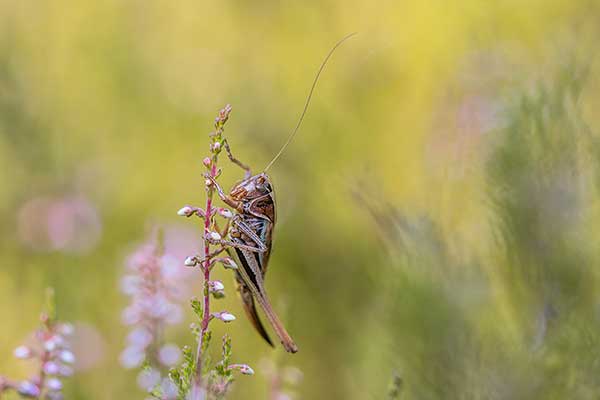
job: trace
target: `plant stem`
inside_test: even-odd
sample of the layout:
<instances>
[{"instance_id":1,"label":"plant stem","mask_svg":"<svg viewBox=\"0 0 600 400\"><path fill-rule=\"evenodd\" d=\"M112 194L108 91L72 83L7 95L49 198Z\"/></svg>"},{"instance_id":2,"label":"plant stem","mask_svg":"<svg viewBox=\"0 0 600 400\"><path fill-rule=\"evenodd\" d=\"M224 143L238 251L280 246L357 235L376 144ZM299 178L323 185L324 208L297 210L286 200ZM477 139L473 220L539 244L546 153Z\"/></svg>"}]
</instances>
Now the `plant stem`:
<instances>
[{"instance_id":1,"label":"plant stem","mask_svg":"<svg viewBox=\"0 0 600 400\"><path fill-rule=\"evenodd\" d=\"M205 239L204 241L204 260L201 265L203 273L203 317L201 322L200 331L196 353L196 364L195 368L196 372L194 385L192 393L192 400L201 400L202 374L202 350L204 338L207 331L210 320L210 291L209 291L211 255L209 242ZM205 210L204 238L210 233L212 217L212 206L213 188L211 184L207 188L207 198ZM212 163L210 170L211 177L216 177L217 169L217 155L213 154Z\"/></svg>"}]
</instances>

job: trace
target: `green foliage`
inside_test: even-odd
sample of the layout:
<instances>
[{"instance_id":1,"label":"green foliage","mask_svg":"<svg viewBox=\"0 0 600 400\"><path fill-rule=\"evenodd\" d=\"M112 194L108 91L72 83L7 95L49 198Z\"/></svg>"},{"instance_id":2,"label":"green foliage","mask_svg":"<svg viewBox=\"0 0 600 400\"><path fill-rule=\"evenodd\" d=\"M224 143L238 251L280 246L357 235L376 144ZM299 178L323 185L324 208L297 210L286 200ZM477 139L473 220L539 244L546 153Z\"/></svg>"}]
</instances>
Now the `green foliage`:
<instances>
[{"instance_id":1,"label":"green foliage","mask_svg":"<svg viewBox=\"0 0 600 400\"><path fill-rule=\"evenodd\" d=\"M195 356L191 347L185 345L182 349L183 360L179 368L172 368L169 372L169 379L175 384L178 389L178 400L185 400L192 387L193 381L196 371Z\"/></svg>"},{"instance_id":2,"label":"green foliage","mask_svg":"<svg viewBox=\"0 0 600 400\"><path fill-rule=\"evenodd\" d=\"M192 309L199 320L203 320L203 306L201 301L196 298L192 298L190 302Z\"/></svg>"}]
</instances>

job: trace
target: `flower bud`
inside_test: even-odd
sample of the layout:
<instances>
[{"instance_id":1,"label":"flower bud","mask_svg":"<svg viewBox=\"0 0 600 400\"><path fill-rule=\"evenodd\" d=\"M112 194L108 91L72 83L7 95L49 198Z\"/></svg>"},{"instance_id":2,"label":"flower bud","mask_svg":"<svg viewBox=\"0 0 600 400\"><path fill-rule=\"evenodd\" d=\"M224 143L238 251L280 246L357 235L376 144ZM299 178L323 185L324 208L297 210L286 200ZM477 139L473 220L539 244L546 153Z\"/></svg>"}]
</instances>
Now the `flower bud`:
<instances>
[{"instance_id":1,"label":"flower bud","mask_svg":"<svg viewBox=\"0 0 600 400\"><path fill-rule=\"evenodd\" d=\"M62 382L59 380L55 378L51 378L46 381L46 387L50 390L54 391L58 391L62 389Z\"/></svg>"},{"instance_id":2,"label":"flower bud","mask_svg":"<svg viewBox=\"0 0 600 400\"><path fill-rule=\"evenodd\" d=\"M236 370L246 375L254 375L254 371L249 365L245 364L233 364L228 367L228 370Z\"/></svg>"},{"instance_id":3,"label":"flower bud","mask_svg":"<svg viewBox=\"0 0 600 400\"><path fill-rule=\"evenodd\" d=\"M232 314L227 312L219 312L217 313L213 313L212 316L226 323L228 323L233 321L237 318Z\"/></svg>"},{"instance_id":4,"label":"flower bud","mask_svg":"<svg viewBox=\"0 0 600 400\"><path fill-rule=\"evenodd\" d=\"M218 232L213 231L209 233L209 238L215 241L221 240L222 237L221 236Z\"/></svg>"},{"instance_id":5,"label":"flower bud","mask_svg":"<svg viewBox=\"0 0 600 400\"><path fill-rule=\"evenodd\" d=\"M42 367L44 372L48 375L55 375L59 374L59 365L55 362L51 361L47 361L49 362L44 363Z\"/></svg>"},{"instance_id":6,"label":"flower bud","mask_svg":"<svg viewBox=\"0 0 600 400\"><path fill-rule=\"evenodd\" d=\"M14 350L13 354L16 358L21 359L26 359L32 356L32 352L30 348L26 346L19 346Z\"/></svg>"},{"instance_id":7,"label":"flower bud","mask_svg":"<svg viewBox=\"0 0 600 400\"><path fill-rule=\"evenodd\" d=\"M163 365L168 366L173 366L178 362L181 357L181 351L176 345L172 344L165 344L159 351L159 360Z\"/></svg>"},{"instance_id":8,"label":"flower bud","mask_svg":"<svg viewBox=\"0 0 600 400\"><path fill-rule=\"evenodd\" d=\"M45 341L44 344L44 349L49 352L54 351L57 347L58 344L55 336L53 336Z\"/></svg>"},{"instance_id":9,"label":"flower bud","mask_svg":"<svg viewBox=\"0 0 600 400\"><path fill-rule=\"evenodd\" d=\"M225 208L218 208L218 212L221 216L225 218L230 219L234 216L233 215L231 211Z\"/></svg>"},{"instance_id":10,"label":"flower bud","mask_svg":"<svg viewBox=\"0 0 600 400\"><path fill-rule=\"evenodd\" d=\"M208 168L211 166L212 162L212 161L209 157L205 157L203 160L203 164Z\"/></svg>"},{"instance_id":11,"label":"flower bud","mask_svg":"<svg viewBox=\"0 0 600 400\"><path fill-rule=\"evenodd\" d=\"M210 293L212 293L215 298L219 299L225 297L225 293L224 291L225 287L221 281L210 281L209 284L209 289Z\"/></svg>"},{"instance_id":12,"label":"flower bud","mask_svg":"<svg viewBox=\"0 0 600 400\"><path fill-rule=\"evenodd\" d=\"M210 179L206 179L205 182L205 186L210 187L212 185L212 181Z\"/></svg>"},{"instance_id":13,"label":"flower bud","mask_svg":"<svg viewBox=\"0 0 600 400\"><path fill-rule=\"evenodd\" d=\"M65 363L70 364L71 364L75 362L75 357L73 353L71 351L67 350L63 350L59 355L60 360Z\"/></svg>"},{"instance_id":14,"label":"flower bud","mask_svg":"<svg viewBox=\"0 0 600 400\"><path fill-rule=\"evenodd\" d=\"M196 256L188 256L184 261L184 265L189 267L193 267L197 265L198 261Z\"/></svg>"},{"instance_id":15,"label":"flower bud","mask_svg":"<svg viewBox=\"0 0 600 400\"><path fill-rule=\"evenodd\" d=\"M185 206L178 210L177 215L182 216L188 217L192 215L194 213L194 209L192 207L188 206Z\"/></svg>"},{"instance_id":16,"label":"flower bud","mask_svg":"<svg viewBox=\"0 0 600 400\"><path fill-rule=\"evenodd\" d=\"M221 145L221 143L217 141L218 142L213 143L213 150L216 151L220 151Z\"/></svg>"},{"instance_id":17,"label":"flower bud","mask_svg":"<svg viewBox=\"0 0 600 400\"><path fill-rule=\"evenodd\" d=\"M30 381L22 381L19 385L17 389L18 393L24 396L29 397L37 398L41 393L40 388L36 385Z\"/></svg>"},{"instance_id":18,"label":"flower bud","mask_svg":"<svg viewBox=\"0 0 600 400\"><path fill-rule=\"evenodd\" d=\"M227 269L238 269L238 267L236 263L229 257L224 257L216 260L216 261L221 262L223 266Z\"/></svg>"}]
</instances>

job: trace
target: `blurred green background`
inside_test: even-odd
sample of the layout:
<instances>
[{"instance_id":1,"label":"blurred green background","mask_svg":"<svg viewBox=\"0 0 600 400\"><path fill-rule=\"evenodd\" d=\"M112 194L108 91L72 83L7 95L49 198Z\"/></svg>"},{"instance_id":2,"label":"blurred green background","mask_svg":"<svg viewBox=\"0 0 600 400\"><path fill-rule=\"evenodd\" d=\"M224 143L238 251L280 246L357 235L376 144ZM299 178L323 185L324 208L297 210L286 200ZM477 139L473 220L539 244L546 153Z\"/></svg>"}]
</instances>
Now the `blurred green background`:
<instances>
[{"instance_id":1,"label":"blurred green background","mask_svg":"<svg viewBox=\"0 0 600 400\"><path fill-rule=\"evenodd\" d=\"M360 32L337 51L323 74L304 124L294 143L270 171L277 193L279 221L267 281L268 292L301 350L292 356L266 346L244 318L226 326L214 324L215 334L232 333L235 360L256 366L257 376L238 378L231 399L267 398L268 383L258 367L265 357L302 370L304 378L294 391L301 399L383 399L394 373L403 378L402 399L595 399L600 392L600 283L599 278L600 168L600 89L596 51L600 38L598 1L468 1L173 2L151 1L58 2L0 1L0 373L23 379L32 365L12 359L11 353L36 325L47 285L56 288L59 315L87 333L81 371L66 383L66 399L113 399L144 398L135 383L136 371L125 371L117 362L128 330L120 322L127 299L118 288L127 254L146 237L153 223L176 229L201 231L200 222L178 218L175 212L185 204L203 205L202 158L207 154L208 134L217 111L228 102L234 110L225 132L235 155L259 172L277 151L296 121L318 64L333 44L348 32ZM217 306L243 316L228 273L218 271L230 295ZM190 342L190 316L166 333L182 345ZM222 160L226 188L242 177L240 170Z\"/></svg>"}]
</instances>

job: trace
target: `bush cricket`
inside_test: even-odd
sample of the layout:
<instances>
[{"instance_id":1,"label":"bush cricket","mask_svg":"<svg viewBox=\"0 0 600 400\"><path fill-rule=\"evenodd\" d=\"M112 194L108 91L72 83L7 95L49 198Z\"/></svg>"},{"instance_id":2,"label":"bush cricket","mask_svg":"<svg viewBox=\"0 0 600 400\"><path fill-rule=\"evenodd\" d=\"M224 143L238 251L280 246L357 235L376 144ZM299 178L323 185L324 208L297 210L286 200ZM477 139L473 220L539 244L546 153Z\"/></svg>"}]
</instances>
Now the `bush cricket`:
<instances>
[{"instance_id":1,"label":"bush cricket","mask_svg":"<svg viewBox=\"0 0 600 400\"><path fill-rule=\"evenodd\" d=\"M255 300L260 305L286 351L293 353L299 351L297 346L272 308L264 286L264 278L267 268L272 246L273 231L276 221L276 205L273 186L266 172L281 155L290 143L300 127L306 113L320 75L332 54L341 44L356 33L352 33L343 38L333 46L322 62L315 76L301 114L296 125L279 151L261 173L254 175L249 167L234 157L226 140L221 141L230 160L245 171L245 178L233 186L228 195L208 173L205 177L210 180L222 201L235 210L224 233L228 235L224 238L207 237L207 240L213 244L220 244L237 263L236 276L237 288L242 299L245 311L251 322L260 335L273 347L272 342L258 315L255 305Z\"/></svg>"}]
</instances>

